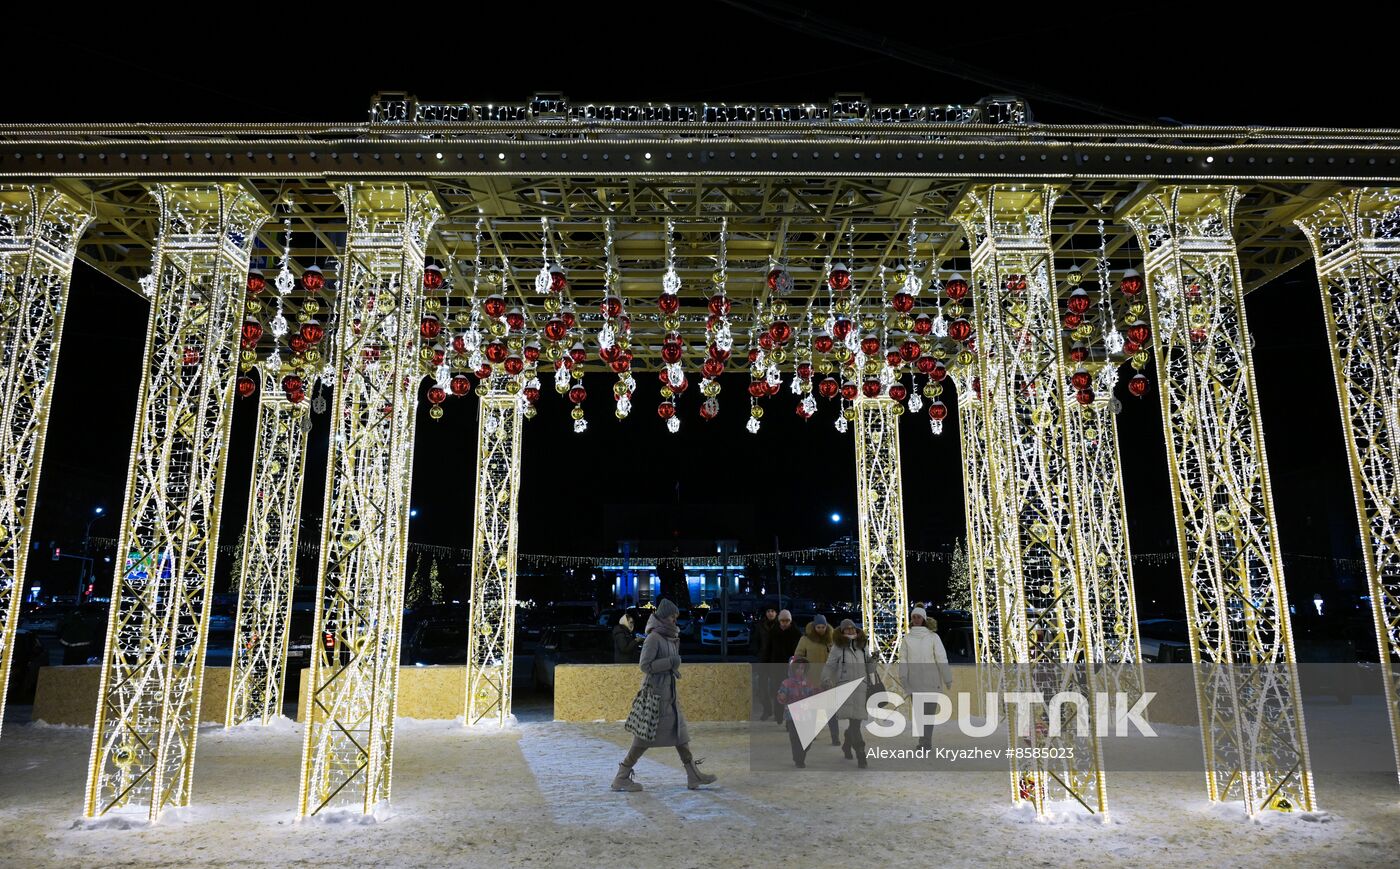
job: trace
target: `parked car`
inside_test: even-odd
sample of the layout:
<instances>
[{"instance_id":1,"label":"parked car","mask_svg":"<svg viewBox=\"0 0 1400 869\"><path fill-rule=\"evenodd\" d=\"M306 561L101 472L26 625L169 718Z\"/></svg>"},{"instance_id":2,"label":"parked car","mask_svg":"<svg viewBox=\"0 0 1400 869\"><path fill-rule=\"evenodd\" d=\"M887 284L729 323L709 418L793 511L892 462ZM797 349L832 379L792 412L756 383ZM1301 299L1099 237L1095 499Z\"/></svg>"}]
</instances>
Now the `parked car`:
<instances>
[{"instance_id":1,"label":"parked car","mask_svg":"<svg viewBox=\"0 0 1400 869\"><path fill-rule=\"evenodd\" d=\"M592 664L611 663L613 654L610 628L588 624L580 624L544 628L534 650L532 673L535 686L552 690L555 682L555 668L560 664Z\"/></svg>"},{"instance_id":2,"label":"parked car","mask_svg":"<svg viewBox=\"0 0 1400 869\"><path fill-rule=\"evenodd\" d=\"M748 647L751 641L750 625L744 614L735 610L728 613L728 643L730 647ZM722 612L712 611L706 613L700 628L700 643L702 647L721 647Z\"/></svg>"},{"instance_id":3,"label":"parked car","mask_svg":"<svg viewBox=\"0 0 1400 869\"><path fill-rule=\"evenodd\" d=\"M466 621L433 619L421 622L417 625L405 646L404 663L429 665L440 664L465 664L468 656L469 625Z\"/></svg>"}]
</instances>

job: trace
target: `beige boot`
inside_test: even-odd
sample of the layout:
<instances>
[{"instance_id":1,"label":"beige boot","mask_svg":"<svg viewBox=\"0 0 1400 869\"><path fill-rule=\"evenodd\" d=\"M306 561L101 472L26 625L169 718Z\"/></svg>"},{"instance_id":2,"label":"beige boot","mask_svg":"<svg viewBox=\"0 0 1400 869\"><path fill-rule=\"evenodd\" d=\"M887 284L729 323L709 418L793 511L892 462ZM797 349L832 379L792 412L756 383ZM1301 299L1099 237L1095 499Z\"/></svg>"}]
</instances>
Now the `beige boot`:
<instances>
[{"instance_id":1,"label":"beige boot","mask_svg":"<svg viewBox=\"0 0 1400 869\"><path fill-rule=\"evenodd\" d=\"M625 764L619 764L618 771L611 784L611 790L622 792L639 792L643 790L643 786L635 781L633 768Z\"/></svg>"},{"instance_id":2,"label":"beige boot","mask_svg":"<svg viewBox=\"0 0 1400 869\"><path fill-rule=\"evenodd\" d=\"M687 774L687 785L688 789L698 789L700 786L714 783L718 778L714 775L701 772L698 768L698 764L702 762L701 760L692 760L684 764Z\"/></svg>"}]
</instances>

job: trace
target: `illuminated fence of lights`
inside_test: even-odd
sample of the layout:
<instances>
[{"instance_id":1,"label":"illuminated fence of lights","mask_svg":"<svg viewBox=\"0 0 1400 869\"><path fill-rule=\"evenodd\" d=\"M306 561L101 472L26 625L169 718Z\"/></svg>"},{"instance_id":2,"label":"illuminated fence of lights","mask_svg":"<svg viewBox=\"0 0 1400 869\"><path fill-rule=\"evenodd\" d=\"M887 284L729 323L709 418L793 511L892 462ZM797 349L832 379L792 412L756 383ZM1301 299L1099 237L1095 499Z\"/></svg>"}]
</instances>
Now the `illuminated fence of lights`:
<instances>
[{"instance_id":1,"label":"illuminated fence of lights","mask_svg":"<svg viewBox=\"0 0 1400 869\"><path fill-rule=\"evenodd\" d=\"M1198 663L1197 688L1210 800L1242 800L1249 814L1268 809L1316 808L1275 521L1245 319L1244 290L1233 232L1237 188L1166 186L1146 196L1127 216L1142 246L1171 469L1193 662Z\"/></svg>"},{"instance_id":2,"label":"illuminated fence of lights","mask_svg":"<svg viewBox=\"0 0 1400 869\"><path fill-rule=\"evenodd\" d=\"M264 377L260 392L252 478L242 552L230 685L225 722L230 727L252 721L265 725L282 713L287 654L288 629L291 612L310 409L303 403L290 403L273 377Z\"/></svg>"},{"instance_id":3,"label":"illuminated fence of lights","mask_svg":"<svg viewBox=\"0 0 1400 869\"><path fill-rule=\"evenodd\" d=\"M3 719L32 528L32 508L37 490L59 343L75 251L92 215L69 197L48 186L0 185L0 440L0 561L0 723Z\"/></svg>"},{"instance_id":4,"label":"illuminated fence of lights","mask_svg":"<svg viewBox=\"0 0 1400 869\"><path fill-rule=\"evenodd\" d=\"M204 664L207 622L234 381L234 367L251 245L267 213L241 184L162 184L151 189L162 215L153 269L140 284L151 300L143 373L101 678L84 806L88 817L140 806L153 821L165 807L189 804Z\"/></svg>"},{"instance_id":5,"label":"illuminated fence of lights","mask_svg":"<svg viewBox=\"0 0 1400 869\"><path fill-rule=\"evenodd\" d=\"M858 397L854 403L862 615L872 657L886 665L895 660L899 640L908 632L908 601L904 554L904 532L898 436L898 403L883 395L877 398Z\"/></svg>"},{"instance_id":6,"label":"illuminated fence of lights","mask_svg":"<svg viewBox=\"0 0 1400 869\"><path fill-rule=\"evenodd\" d=\"M387 184L341 187L349 228L332 325L336 356L330 456L305 727L298 812L305 817L334 806L368 812L390 797L392 758L417 385L417 353L425 240L439 213L429 194L408 186Z\"/></svg>"},{"instance_id":7,"label":"illuminated fence of lights","mask_svg":"<svg viewBox=\"0 0 1400 869\"><path fill-rule=\"evenodd\" d=\"M1397 679L1397 665L1400 661L1400 493L1394 463L1400 444L1400 272L1400 191L1392 188L1349 189L1331 197L1297 222L1312 243L1316 260L1345 431L1363 548L1364 566L1379 645L1379 657L1397 765L1400 769L1400 683Z\"/></svg>"},{"instance_id":8,"label":"illuminated fence of lights","mask_svg":"<svg viewBox=\"0 0 1400 869\"><path fill-rule=\"evenodd\" d=\"M1073 528L1074 510L1064 428L1067 379L1064 371L1049 226L1056 190L1048 186L983 185L972 189L955 209L972 253L974 307L995 529L996 575L1007 596L1002 625L1004 658L1007 664L1029 664L1008 669L1016 690L1052 695L1066 691L1095 696L1083 678L1088 659L1092 612L1078 570ZM1105 787L1097 735L1076 736L1074 715L1095 716L1092 699L1087 710L1062 706L1059 735L1053 735L1045 709L1035 710L1028 722L1017 721L1015 709L1008 709L1013 748L1049 749L1026 761L1012 753L1012 794L1015 801L1029 801L1042 813L1048 800L1070 799L1094 814L1107 811Z\"/></svg>"}]
</instances>

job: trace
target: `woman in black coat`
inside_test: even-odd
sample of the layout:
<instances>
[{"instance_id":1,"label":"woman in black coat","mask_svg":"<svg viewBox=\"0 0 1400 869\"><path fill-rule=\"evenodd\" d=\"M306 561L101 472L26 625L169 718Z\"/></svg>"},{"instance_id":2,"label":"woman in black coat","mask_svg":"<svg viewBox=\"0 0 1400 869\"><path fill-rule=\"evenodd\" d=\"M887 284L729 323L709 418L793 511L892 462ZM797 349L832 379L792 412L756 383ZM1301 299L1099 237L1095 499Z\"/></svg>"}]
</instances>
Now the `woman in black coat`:
<instances>
[{"instance_id":1,"label":"woman in black coat","mask_svg":"<svg viewBox=\"0 0 1400 869\"><path fill-rule=\"evenodd\" d=\"M612 631L613 651L614 663L635 663L638 658L638 651L642 645L642 640L636 637L634 623L630 614L624 613Z\"/></svg>"}]
</instances>

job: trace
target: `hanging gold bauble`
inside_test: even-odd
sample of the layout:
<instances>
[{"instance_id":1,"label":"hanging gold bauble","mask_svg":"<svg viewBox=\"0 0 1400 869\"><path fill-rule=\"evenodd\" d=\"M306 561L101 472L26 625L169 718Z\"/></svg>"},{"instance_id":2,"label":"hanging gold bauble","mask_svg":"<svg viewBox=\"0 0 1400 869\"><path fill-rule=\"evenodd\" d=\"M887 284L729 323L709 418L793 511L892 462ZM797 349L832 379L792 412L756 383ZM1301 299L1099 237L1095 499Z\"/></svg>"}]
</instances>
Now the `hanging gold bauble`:
<instances>
[{"instance_id":1,"label":"hanging gold bauble","mask_svg":"<svg viewBox=\"0 0 1400 869\"><path fill-rule=\"evenodd\" d=\"M537 414L537 409L533 404L526 407L524 414L525 419L533 419Z\"/></svg>"},{"instance_id":2,"label":"hanging gold bauble","mask_svg":"<svg viewBox=\"0 0 1400 869\"><path fill-rule=\"evenodd\" d=\"M786 362L788 357L787 351L781 347L777 347L769 352L769 358L774 362L780 365Z\"/></svg>"},{"instance_id":3,"label":"hanging gold bauble","mask_svg":"<svg viewBox=\"0 0 1400 869\"><path fill-rule=\"evenodd\" d=\"M1077 287L1082 283L1083 275L1081 271L1077 268L1072 270L1067 274L1066 281L1070 287Z\"/></svg>"},{"instance_id":4,"label":"hanging gold bauble","mask_svg":"<svg viewBox=\"0 0 1400 869\"><path fill-rule=\"evenodd\" d=\"M931 381L928 382L922 387L921 392L924 397L933 398L937 396L936 389L941 389L938 384Z\"/></svg>"},{"instance_id":5,"label":"hanging gold bauble","mask_svg":"<svg viewBox=\"0 0 1400 869\"><path fill-rule=\"evenodd\" d=\"M764 409L761 405L754 404L751 407L750 415L755 419L761 419L764 414Z\"/></svg>"},{"instance_id":6,"label":"hanging gold bauble","mask_svg":"<svg viewBox=\"0 0 1400 869\"><path fill-rule=\"evenodd\" d=\"M848 297L841 297L836 300L835 306L837 311L844 314L849 314L853 308L853 300Z\"/></svg>"},{"instance_id":7,"label":"hanging gold bauble","mask_svg":"<svg viewBox=\"0 0 1400 869\"><path fill-rule=\"evenodd\" d=\"M1033 538L1039 541L1046 541L1049 535L1049 529L1047 525L1041 522L1037 522L1032 524L1030 531ZM1042 586L1043 593L1048 593L1048 587Z\"/></svg>"},{"instance_id":8,"label":"hanging gold bauble","mask_svg":"<svg viewBox=\"0 0 1400 869\"><path fill-rule=\"evenodd\" d=\"M1208 326L1210 321L1209 314L1204 305L1198 304L1192 304L1188 310L1188 322L1192 328L1204 328Z\"/></svg>"},{"instance_id":9,"label":"hanging gold bauble","mask_svg":"<svg viewBox=\"0 0 1400 869\"><path fill-rule=\"evenodd\" d=\"M613 392L615 396L622 396L628 392L628 388L625 382L619 380L613 384Z\"/></svg>"},{"instance_id":10,"label":"hanging gold bauble","mask_svg":"<svg viewBox=\"0 0 1400 869\"><path fill-rule=\"evenodd\" d=\"M518 355L522 350L524 343L523 337L514 336L506 339L506 344L509 350Z\"/></svg>"},{"instance_id":11,"label":"hanging gold bauble","mask_svg":"<svg viewBox=\"0 0 1400 869\"><path fill-rule=\"evenodd\" d=\"M1137 370L1141 370L1147 365L1149 357L1147 351L1140 351L1132 356L1132 366Z\"/></svg>"},{"instance_id":12,"label":"hanging gold bauble","mask_svg":"<svg viewBox=\"0 0 1400 869\"><path fill-rule=\"evenodd\" d=\"M427 298L423 300L422 308L425 313L436 313L440 311L442 307L441 302L435 298ZM304 307L303 309L304 313L311 313Z\"/></svg>"},{"instance_id":13,"label":"hanging gold bauble","mask_svg":"<svg viewBox=\"0 0 1400 869\"><path fill-rule=\"evenodd\" d=\"M1214 523L1217 530L1222 533L1228 533L1235 527L1235 521L1233 516L1228 509L1222 508L1214 514Z\"/></svg>"},{"instance_id":14,"label":"hanging gold bauble","mask_svg":"<svg viewBox=\"0 0 1400 869\"><path fill-rule=\"evenodd\" d=\"M662 326L667 331L675 331L680 329L681 325L681 319L677 316L673 315L669 315L662 318Z\"/></svg>"},{"instance_id":15,"label":"hanging gold bauble","mask_svg":"<svg viewBox=\"0 0 1400 869\"><path fill-rule=\"evenodd\" d=\"M975 361L975 356L971 351L964 349L957 354L956 359L956 363L961 366L971 366Z\"/></svg>"},{"instance_id":16,"label":"hanging gold bauble","mask_svg":"<svg viewBox=\"0 0 1400 869\"><path fill-rule=\"evenodd\" d=\"M670 386L663 386L660 390L660 394L661 398L668 400L674 396L674 392Z\"/></svg>"},{"instance_id":17,"label":"hanging gold bauble","mask_svg":"<svg viewBox=\"0 0 1400 869\"><path fill-rule=\"evenodd\" d=\"M489 388L486 382L482 381L477 384L474 391L477 396L482 397L488 396Z\"/></svg>"},{"instance_id":18,"label":"hanging gold bauble","mask_svg":"<svg viewBox=\"0 0 1400 869\"><path fill-rule=\"evenodd\" d=\"M903 314L899 314L893 318L893 326L896 331L909 331L912 326L912 318Z\"/></svg>"},{"instance_id":19,"label":"hanging gold bauble","mask_svg":"<svg viewBox=\"0 0 1400 869\"><path fill-rule=\"evenodd\" d=\"M491 320L488 325L488 329L491 335L498 337L502 336L507 332L508 328L507 324L498 320Z\"/></svg>"},{"instance_id":20,"label":"hanging gold bauble","mask_svg":"<svg viewBox=\"0 0 1400 869\"><path fill-rule=\"evenodd\" d=\"M458 310L453 316L452 321L457 325L463 327L470 325L470 313L465 310Z\"/></svg>"},{"instance_id":21,"label":"hanging gold bauble","mask_svg":"<svg viewBox=\"0 0 1400 869\"><path fill-rule=\"evenodd\" d=\"M256 352L251 350L242 350L240 353L240 362L245 365L250 365L256 362Z\"/></svg>"},{"instance_id":22,"label":"hanging gold bauble","mask_svg":"<svg viewBox=\"0 0 1400 869\"><path fill-rule=\"evenodd\" d=\"M714 286L719 286L725 283L726 279L726 275L724 271L716 270L711 273L711 281Z\"/></svg>"},{"instance_id":23,"label":"hanging gold bauble","mask_svg":"<svg viewBox=\"0 0 1400 869\"><path fill-rule=\"evenodd\" d=\"M778 300L772 303L772 312L775 317L780 318L785 317L788 311L788 307L786 301Z\"/></svg>"},{"instance_id":24,"label":"hanging gold bauble","mask_svg":"<svg viewBox=\"0 0 1400 869\"><path fill-rule=\"evenodd\" d=\"M465 372L470 370L469 360L468 357L460 355L452 355L449 362L450 370L454 372Z\"/></svg>"},{"instance_id":25,"label":"hanging gold bauble","mask_svg":"<svg viewBox=\"0 0 1400 869\"><path fill-rule=\"evenodd\" d=\"M262 304L260 301L253 299L247 299L245 302L245 311L247 315L257 315L262 309Z\"/></svg>"},{"instance_id":26,"label":"hanging gold bauble","mask_svg":"<svg viewBox=\"0 0 1400 869\"><path fill-rule=\"evenodd\" d=\"M813 323L818 328L824 328L828 320L828 315L824 312L818 312L813 314Z\"/></svg>"},{"instance_id":27,"label":"hanging gold bauble","mask_svg":"<svg viewBox=\"0 0 1400 869\"><path fill-rule=\"evenodd\" d=\"M553 293L545 297L544 304L545 311L549 313L555 313L559 311L561 307L561 302L559 297Z\"/></svg>"},{"instance_id":28,"label":"hanging gold bauble","mask_svg":"<svg viewBox=\"0 0 1400 869\"><path fill-rule=\"evenodd\" d=\"M931 348L928 352L936 359L941 361L947 359L948 355L948 351L941 342Z\"/></svg>"},{"instance_id":29,"label":"hanging gold bauble","mask_svg":"<svg viewBox=\"0 0 1400 869\"><path fill-rule=\"evenodd\" d=\"M568 393L570 386L567 378L556 378L554 384L555 391L560 394Z\"/></svg>"},{"instance_id":30,"label":"hanging gold bauble","mask_svg":"<svg viewBox=\"0 0 1400 869\"><path fill-rule=\"evenodd\" d=\"M582 381L584 374L583 366L576 364L570 371L571 378L576 381Z\"/></svg>"},{"instance_id":31,"label":"hanging gold bauble","mask_svg":"<svg viewBox=\"0 0 1400 869\"><path fill-rule=\"evenodd\" d=\"M905 412L906 409L903 403L898 402L894 402L893 412L896 416L901 415Z\"/></svg>"},{"instance_id":32,"label":"hanging gold bauble","mask_svg":"<svg viewBox=\"0 0 1400 869\"><path fill-rule=\"evenodd\" d=\"M843 409L843 417L849 421L854 421L856 417L856 413L854 407L848 407Z\"/></svg>"},{"instance_id":33,"label":"hanging gold bauble","mask_svg":"<svg viewBox=\"0 0 1400 869\"><path fill-rule=\"evenodd\" d=\"M444 411L441 405L432 405L429 411L430 417L434 419L441 419L443 415Z\"/></svg>"},{"instance_id":34,"label":"hanging gold bauble","mask_svg":"<svg viewBox=\"0 0 1400 869\"><path fill-rule=\"evenodd\" d=\"M575 405L571 410L571 416L574 420L578 420L584 418L584 408L580 405Z\"/></svg>"},{"instance_id":35,"label":"hanging gold bauble","mask_svg":"<svg viewBox=\"0 0 1400 869\"><path fill-rule=\"evenodd\" d=\"M1132 318L1142 318L1146 312L1146 305L1141 302L1134 302L1127 307L1128 313Z\"/></svg>"},{"instance_id":36,"label":"hanging gold bauble","mask_svg":"<svg viewBox=\"0 0 1400 869\"><path fill-rule=\"evenodd\" d=\"M874 330L877 324L875 318L870 316L863 316L861 319L861 326L863 331L870 331Z\"/></svg>"},{"instance_id":37,"label":"hanging gold bauble","mask_svg":"<svg viewBox=\"0 0 1400 869\"><path fill-rule=\"evenodd\" d=\"M512 378L505 385L505 391L511 395L517 395L521 390L522 386L519 380Z\"/></svg>"},{"instance_id":38,"label":"hanging gold bauble","mask_svg":"<svg viewBox=\"0 0 1400 869\"><path fill-rule=\"evenodd\" d=\"M1072 331L1072 337L1077 340L1086 340L1091 338L1094 334L1094 325L1087 323L1082 323Z\"/></svg>"},{"instance_id":39,"label":"hanging gold bauble","mask_svg":"<svg viewBox=\"0 0 1400 869\"><path fill-rule=\"evenodd\" d=\"M320 351L313 347L307 349L304 354L305 360L310 364L318 364L322 357Z\"/></svg>"},{"instance_id":40,"label":"hanging gold bauble","mask_svg":"<svg viewBox=\"0 0 1400 869\"><path fill-rule=\"evenodd\" d=\"M316 315L321 310L321 306L319 302L313 298L309 298L302 305L301 311L304 318L308 318Z\"/></svg>"},{"instance_id":41,"label":"hanging gold bauble","mask_svg":"<svg viewBox=\"0 0 1400 869\"><path fill-rule=\"evenodd\" d=\"M419 349L418 358L425 363L431 364L435 356L435 351L433 347L424 346Z\"/></svg>"},{"instance_id":42,"label":"hanging gold bauble","mask_svg":"<svg viewBox=\"0 0 1400 869\"><path fill-rule=\"evenodd\" d=\"M964 316L964 306L958 303L954 303L948 305L945 309L945 314L948 319L955 319Z\"/></svg>"},{"instance_id":43,"label":"hanging gold bauble","mask_svg":"<svg viewBox=\"0 0 1400 869\"><path fill-rule=\"evenodd\" d=\"M833 373L835 369L834 365L828 358L821 358L814 365L816 372L823 375L829 375Z\"/></svg>"},{"instance_id":44,"label":"hanging gold bauble","mask_svg":"<svg viewBox=\"0 0 1400 869\"><path fill-rule=\"evenodd\" d=\"M562 358L564 352L562 347L555 343L550 343L543 349L543 354L548 361L557 361Z\"/></svg>"},{"instance_id":45,"label":"hanging gold bauble","mask_svg":"<svg viewBox=\"0 0 1400 869\"><path fill-rule=\"evenodd\" d=\"M624 412L620 407L615 410L615 417L619 420L626 419L629 414L628 412Z\"/></svg>"},{"instance_id":46,"label":"hanging gold bauble","mask_svg":"<svg viewBox=\"0 0 1400 869\"><path fill-rule=\"evenodd\" d=\"M716 380L707 380L702 383L701 390L703 395L707 397L715 397L720 393L721 389L720 383Z\"/></svg>"},{"instance_id":47,"label":"hanging gold bauble","mask_svg":"<svg viewBox=\"0 0 1400 869\"><path fill-rule=\"evenodd\" d=\"M503 281L503 276L500 270L495 269L491 269L486 271L483 277L485 283L490 287L498 287L502 285Z\"/></svg>"},{"instance_id":48,"label":"hanging gold bauble","mask_svg":"<svg viewBox=\"0 0 1400 869\"><path fill-rule=\"evenodd\" d=\"M877 376L880 372L883 362L873 359L869 359L864 366L864 373L868 376Z\"/></svg>"}]
</instances>

